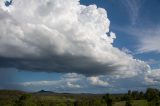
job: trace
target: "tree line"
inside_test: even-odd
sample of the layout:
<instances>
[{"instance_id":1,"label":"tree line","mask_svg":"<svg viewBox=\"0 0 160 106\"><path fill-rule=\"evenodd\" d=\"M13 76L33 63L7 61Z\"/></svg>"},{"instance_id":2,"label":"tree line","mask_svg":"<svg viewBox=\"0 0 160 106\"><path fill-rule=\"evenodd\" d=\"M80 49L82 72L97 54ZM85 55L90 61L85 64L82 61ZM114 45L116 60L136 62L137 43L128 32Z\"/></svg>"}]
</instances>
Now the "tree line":
<instances>
[{"instance_id":1,"label":"tree line","mask_svg":"<svg viewBox=\"0 0 160 106\"><path fill-rule=\"evenodd\" d=\"M128 90L128 93L121 96L116 97L112 96L114 97L109 97L109 94L106 94L104 97L104 98L106 102L107 106L113 106L114 102L122 101L126 101L125 106L133 106L133 101L136 100L145 100L147 101L149 106L160 106L160 90L159 90L155 88L148 88L145 92L139 91L134 91ZM110 100L111 99L113 100Z\"/></svg>"}]
</instances>

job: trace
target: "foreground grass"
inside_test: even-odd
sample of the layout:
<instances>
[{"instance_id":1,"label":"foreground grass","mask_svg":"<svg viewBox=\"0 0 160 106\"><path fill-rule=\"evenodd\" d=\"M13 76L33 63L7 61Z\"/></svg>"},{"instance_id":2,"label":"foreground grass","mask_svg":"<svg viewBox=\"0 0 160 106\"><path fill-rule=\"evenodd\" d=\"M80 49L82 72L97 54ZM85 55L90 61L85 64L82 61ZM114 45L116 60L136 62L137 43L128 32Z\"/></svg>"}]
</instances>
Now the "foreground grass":
<instances>
[{"instance_id":1,"label":"foreground grass","mask_svg":"<svg viewBox=\"0 0 160 106\"><path fill-rule=\"evenodd\" d=\"M134 100L133 105L134 106L148 106L148 102L145 100Z\"/></svg>"},{"instance_id":2,"label":"foreground grass","mask_svg":"<svg viewBox=\"0 0 160 106\"><path fill-rule=\"evenodd\" d=\"M148 106L148 102L145 100L133 100L132 102L133 106ZM126 101L125 103L125 101L121 101L119 102L115 102L113 106L125 106Z\"/></svg>"}]
</instances>

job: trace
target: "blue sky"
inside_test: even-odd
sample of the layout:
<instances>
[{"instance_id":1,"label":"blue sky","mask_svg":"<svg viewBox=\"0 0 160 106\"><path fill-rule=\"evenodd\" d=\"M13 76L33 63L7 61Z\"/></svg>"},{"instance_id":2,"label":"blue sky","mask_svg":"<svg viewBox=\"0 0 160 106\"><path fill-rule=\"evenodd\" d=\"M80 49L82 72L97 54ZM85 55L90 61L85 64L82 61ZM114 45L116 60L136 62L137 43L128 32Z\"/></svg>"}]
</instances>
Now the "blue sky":
<instances>
[{"instance_id":1,"label":"blue sky","mask_svg":"<svg viewBox=\"0 0 160 106\"><path fill-rule=\"evenodd\" d=\"M160 16L159 12L160 8L160 1L156 0L151 1L149 0L133 0L129 1L130 0L124 0L122 3L122 0L118 1L114 0L81 0L81 3L86 5L95 4L99 7L105 8L107 10L108 16L111 22L110 30L111 30L116 33L117 37L113 45L121 49L124 48L130 49L129 50L133 53L135 57L145 61L152 59L157 61L157 64L154 64L153 68L154 67L159 67L159 63L160 57L159 53L157 53L158 50L153 51L149 52L141 53L136 53L137 49L140 44L139 38L140 39L142 35L139 35L138 33L141 33L141 31L148 30L152 30L152 28L156 28L159 27L160 23ZM139 15L137 17L133 17L136 15L132 14L131 15L132 11L134 11L136 12L132 12ZM137 33L137 35L136 34L132 34L133 31L138 29L139 31L135 33ZM128 1L132 4L131 6L127 5L127 2L125 1ZM134 5L133 1L137 2L137 5ZM140 8L136 11L136 8L138 7ZM154 31L151 36L154 36ZM128 30L131 32L126 31L124 30ZM135 22L132 21L135 20ZM136 19L131 19L134 18ZM147 31L146 32L147 35Z\"/></svg>"},{"instance_id":2,"label":"blue sky","mask_svg":"<svg viewBox=\"0 0 160 106\"><path fill-rule=\"evenodd\" d=\"M30 0L32 4L19 0L14 0L11 6L6 7L3 0L0 3L0 26L4 26L0 28L1 33L0 37L0 89L16 89L28 91L49 90L57 92L90 93L104 93L108 92L115 93L127 92L128 89L135 90L143 90L149 87L155 87L159 88L160 82L160 49L159 45L160 35L160 0L101 0L69 0L65 1L61 0L39 2L36 0ZM27 16L24 11L28 12Z\"/></svg>"}]
</instances>

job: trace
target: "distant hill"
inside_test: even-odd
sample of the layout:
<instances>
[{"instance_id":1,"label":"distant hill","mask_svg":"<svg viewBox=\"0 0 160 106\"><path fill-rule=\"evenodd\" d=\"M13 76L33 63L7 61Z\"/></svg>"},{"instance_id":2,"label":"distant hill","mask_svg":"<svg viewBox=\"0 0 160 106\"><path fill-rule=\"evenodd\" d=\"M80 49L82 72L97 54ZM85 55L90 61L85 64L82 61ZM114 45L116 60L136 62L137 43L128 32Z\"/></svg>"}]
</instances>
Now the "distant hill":
<instances>
[{"instance_id":1,"label":"distant hill","mask_svg":"<svg viewBox=\"0 0 160 106\"><path fill-rule=\"evenodd\" d=\"M49 91L41 90L36 93L55 93L51 91Z\"/></svg>"}]
</instances>

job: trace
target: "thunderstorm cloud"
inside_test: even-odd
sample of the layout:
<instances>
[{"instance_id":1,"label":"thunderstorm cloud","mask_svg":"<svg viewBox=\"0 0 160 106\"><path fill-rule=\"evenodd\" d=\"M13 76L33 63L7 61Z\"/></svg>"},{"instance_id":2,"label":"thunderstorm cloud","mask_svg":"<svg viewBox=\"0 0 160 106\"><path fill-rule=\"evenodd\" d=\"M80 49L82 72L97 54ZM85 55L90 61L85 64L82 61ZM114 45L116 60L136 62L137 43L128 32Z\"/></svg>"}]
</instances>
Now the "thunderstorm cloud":
<instances>
[{"instance_id":1,"label":"thunderstorm cloud","mask_svg":"<svg viewBox=\"0 0 160 106\"><path fill-rule=\"evenodd\" d=\"M107 16L107 12L104 8L99 8L95 5L91 5L87 6L80 4L79 0L14 0L11 6L6 7L3 0L1 0L0 3L0 62L0 68L13 68L23 70L40 72L41 71L47 72L70 73L77 73L82 74L86 76L103 75L116 75L123 78L136 76L137 74L144 73L150 71L150 67L143 61L134 58L132 55L128 54L113 46L114 41L116 37L115 33L114 33L109 30L110 22ZM108 86L108 83L102 81L95 77L91 77L90 80L94 84ZM72 84L68 82L68 86L72 86Z\"/></svg>"}]
</instances>

